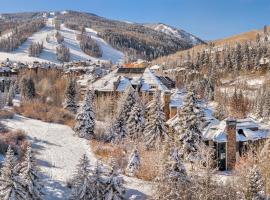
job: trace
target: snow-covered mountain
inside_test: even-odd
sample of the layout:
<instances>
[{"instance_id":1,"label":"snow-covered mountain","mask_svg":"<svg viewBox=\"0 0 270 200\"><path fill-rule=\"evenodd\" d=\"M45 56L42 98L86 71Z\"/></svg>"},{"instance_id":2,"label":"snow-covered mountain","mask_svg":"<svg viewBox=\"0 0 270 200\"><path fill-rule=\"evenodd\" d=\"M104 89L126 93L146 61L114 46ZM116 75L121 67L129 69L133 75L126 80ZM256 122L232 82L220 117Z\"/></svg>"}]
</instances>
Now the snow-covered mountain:
<instances>
[{"instance_id":1,"label":"snow-covered mountain","mask_svg":"<svg viewBox=\"0 0 270 200\"><path fill-rule=\"evenodd\" d=\"M193 45L195 45L205 43L204 41L197 37L181 29L177 28L161 23L150 23L148 24L144 24L144 25L153 29L160 32L176 37L189 43Z\"/></svg>"}]
</instances>

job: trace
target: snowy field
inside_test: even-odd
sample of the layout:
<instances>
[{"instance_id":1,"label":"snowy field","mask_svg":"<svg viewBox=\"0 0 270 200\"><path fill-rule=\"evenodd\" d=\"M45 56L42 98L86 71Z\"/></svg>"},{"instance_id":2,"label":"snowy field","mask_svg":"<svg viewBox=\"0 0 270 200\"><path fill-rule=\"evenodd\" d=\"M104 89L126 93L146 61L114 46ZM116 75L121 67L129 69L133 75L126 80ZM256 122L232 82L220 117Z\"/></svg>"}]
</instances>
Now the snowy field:
<instances>
[{"instance_id":1,"label":"snowy field","mask_svg":"<svg viewBox=\"0 0 270 200\"><path fill-rule=\"evenodd\" d=\"M8 58L13 61L27 62L31 63L35 61L44 62L49 62L57 64L61 63L57 60L56 53L56 48L58 44L54 36L56 32L53 25L53 18L48 18L46 25L43 29L37 32L27 39L27 41L22 44L18 49L12 52L0 52L0 61ZM124 57L123 53L113 48L102 39L98 37L96 32L91 29L87 29L89 34L94 37L92 38L97 41L100 46L104 54L101 59L94 58L84 53L80 48L79 42L76 38L77 31L69 29L61 25L61 29L59 32L64 36L64 40L63 44L70 48L71 57L71 61L78 60L88 60L90 59L94 61L101 60L107 61L110 60L114 63L119 63L123 61ZM32 42L43 42L44 48L42 53L41 53L39 58L33 57L28 57L28 49ZM48 36L48 41L45 40Z\"/></svg>"},{"instance_id":2,"label":"snowy field","mask_svg":"<svg viewBox=\"0 0 270 200\"><path fill-rule=\"evenodd\" d=\"M42 121L27 118L17 115L13 118L0 121L9 128L14 130L19 129L25 131L33 145L33 149L36 154L39 166L44 174L45 186L46 200L52 200L67 199L70 193L69 189L66 188L66 183L72 176L78 162L82 155L86 153L90 160L90 165L95 165L96 159L92 152L87 140L76 137L72 129L68 126L50 123L40 122ZM134 178L124 177L125 183L125 187L127 188L126 199L146 199L146 195L151 195L152 189L150 184L148 183Z\"/></svg>"}]
</instances>

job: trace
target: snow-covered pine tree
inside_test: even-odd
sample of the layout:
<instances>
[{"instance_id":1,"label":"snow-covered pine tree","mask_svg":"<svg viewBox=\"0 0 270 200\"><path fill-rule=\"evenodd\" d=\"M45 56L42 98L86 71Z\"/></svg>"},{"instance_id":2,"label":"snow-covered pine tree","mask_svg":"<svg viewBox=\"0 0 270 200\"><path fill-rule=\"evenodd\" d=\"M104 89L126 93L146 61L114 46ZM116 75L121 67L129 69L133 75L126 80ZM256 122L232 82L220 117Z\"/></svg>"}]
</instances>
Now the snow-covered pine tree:
<instances>
[{"instance_id":1,"label":"snow-covered pine tree","mask_svg":"<svg viewBox=\"0 0 270 200\"><path fill-rule=\"evenodd\" d=\"M83 138L90 139L94 136L95 122L95 118L94 105L94 95L93 91L89 89L86 93L85 96L84 101L83 101L81 106L80 107L76 117L76 124L74 128L75 131L78 136Z\"/></svg>"},{"instance_id":2,"label":"snow-covered pine tree","mask_svg":"<svg viewBox=\"0 0 270 200\"><path fill-rule=\"evenodd\" d=\"M77 110L77 106L76 99L77 91L76 80L74 79L70 79L67 86L65 93L65 95L64 108L75 114Z\"/></svg>"},{"instance_id":3,"label":"snow-covered pine tree","mask_svg":"<svg viewBox=\"0 0 270 200\"><path fill-rule=\"evenodd\" d=\"M201 142L202 138L201 129L203 121L203 117L199 107L197 105L196 99L193 91L191 90L187 95L184 102L184 105L180 114L179 120L180 120L179 124L181 124L181 127L178 135L181 149L180 151L185 160L187 160L191 162L194 162L196 158L196 153L198 149L198 146Z\"/></svg>"},{"instance_id":4,"label":"snow-covered pine tree","mask_svg":"<svg viewBox=\"0 0 270 200\"><path fill-rule=\"evenodd\" d=\"M262 176L258 167L255 165L250 171L248 175L248 182L247 195L247 199L258 200L265 200L267 199L265 195L264 186L264 184Z\"/></svg>"},{"instance_id":5,"label":"snow-covered pine tree","mask_svg":"<svg viewBox=\"0 0 270 200\"><path fill-rule=\"evenodd\" d=\"M153 100L150 104L149 110L148 113L148 118L146 122L144 133L145 137L145 143L147 148L159 148L162 143L162 141L168 137L168 130L165 123L165 116L162 105L161 98L161 92L157 90L154 95Z\"/></svg>"},{"instance_id":6,"label":"snow-covered pine tree","mask_svg":"<svg viewBox=\"0 0 270 200\"><path fill-rule=\"evenodd\" d=\"M135 148L132 152L130 156L128 164L126 168L126 174L128 174L130 176L134 176L139 169L141 164L140 161L140 157L139 152L137 148Z\"/></svg>"},{"instance_id":7,"label":"snow-covered pine tree","mask_svg":"<svg viewBox=\"0 0 270 200\"><path fill-rule=\"evenodd\" d=\"M130 115L128 119L127 124L128 137L132 140L134 141L137 140L142 137L144 127L145 123L144 114L144 110L141 102L140 99L137 98L137 99L134 105L131 110ZM138 96L137 94L136 96Z\"/></svg>"},{"instance_id":8,"label":"snow-covered pine tree","mask_svg":"<svg viewBox=\"0 0 270 200\"><path fill-rule=\"evenodd\" d=\"M103 172L102 171L102 167L103 167L99 160L97 162L95 168L91 176L93 190L93 198L96 199L105 199L104 197L107 185L105 177Z\"/></svg>"},{"instance_id":9,"label":"snow-covered pine tree","mask_svg":"<svg viewBox=\"0 0 270 200\"><path fill-rule=\"evenodd\" d=\"M31 146L28 146L27 149L24 160L19 164L17 165L16 169L18 172L23 181L24 182L29 194L29 198L33 200L41 200L42 198L42 189L40 175L39 169L37 167L36 161L33 156L32 154L32 150Z\"/></svg>"},{"instance_id":10,"label":"snow-covered pine tree","mask_svg":"<svg viewBox=\"0 0 270 200\"><path fill-rule=\"evenodd\" d=\"M132 108L134 105L137 99L135 90L134 90L131 85L124 94L123 97L118 106L118 109L116 117L109 128L109 140L115 142L119 142L123 140L127 135L127 122L129 118Z\"/></svg>"},{"instance_id":11,"label":"snow-covered pine tree","mask_svg":"<svg viewBox=\"0 0 270 200\"><path fill-rule=\"evenodd\" d=\"M115 168L113 167L110 173L108 179L107 177L106 185L107 185L104 191L104 199L107 200L124 200L125 189L123 186L123 178L119 176L119 174Z\"/></svg>"},{"instance_id":12,"label":"snow-covered pine tree","mask_svg":"<svg viewBox=\"0 0 270 200\"><path fill-rule=\"evenodd\" d=\"M188 187L188 183L190 182L189 178L178 151L176 148L174 148L169 147L169 148L164 150L164 162L162 166L161 173L158 178L157 181L157 186L156 199L162 200L173 199L190 199L187 187Z\"/></svg>"},{"instance_id":13,"label":"snow-covered pine tree","mask_svg":"<svg viewBox=\"0 0 270 200\"><path fill-rule=\"evenodd\" d=\"M96 199L93 195L95 188L95 187L92 183L92 178L91 178L89 161L85 153L82 158L80 160L73 178L72 179L72 190L71 195L69 199L72 200L81 200Z\"/></svg>"},{"instance_id":14,"label":"snow-covered pine tree","mask_svg":"<svg viewBox=\"0 0 270 200\"><path fill-rule=\"evenodd\" d=\"M9 146L6 154L6 158L5 159L4 164L1 170L0 183L0 199L7 200L29 200L29 194L27 189L23 181L15 169L15 162L14 153L10 146Z\"/></svg>"},{"instance_id":15,"label":"snow-covered pine tree","mask_svg":"<svg viewBox=\"0 0 270 200\"><path fill-rule=\"evenodd\" d=\"M11 175L12 170L15 166L15 160L14 153L11 147L12 146L8 146L8 147L5 157L5 161L2 166L0 175L3 177L6 177Z\"/></svg>"}]
</instances>

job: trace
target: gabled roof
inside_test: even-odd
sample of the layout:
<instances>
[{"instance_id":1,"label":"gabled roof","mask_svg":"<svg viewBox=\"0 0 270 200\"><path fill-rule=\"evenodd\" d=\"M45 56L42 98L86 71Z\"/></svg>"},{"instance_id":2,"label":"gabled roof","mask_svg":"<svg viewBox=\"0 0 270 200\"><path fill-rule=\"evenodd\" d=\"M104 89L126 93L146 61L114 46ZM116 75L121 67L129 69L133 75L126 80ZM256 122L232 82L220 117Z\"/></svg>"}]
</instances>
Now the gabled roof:
<instances>
[{"instance_id":1,"label":"gabled roof","mask_svg":"<svg viewBox=\"0 0 270 200\"><path fill-rule=\"evenodd\" d=\"M107 75L101 78L93 83L93 87L95 90L102 91L113 91L115 86L115 82L119 81L117 88L118 91L124 91L123 88L127 88L127 84L130 85L140 85L141 87L141 91L154 91L158 89L164 92L168 92L170 91L162 81L149 69L145 69L143 74L140 76L136 75L127 77L121 74L122 73L118 74L118 71L120 68L115 70Z\"/></svg>"}]
</instances>

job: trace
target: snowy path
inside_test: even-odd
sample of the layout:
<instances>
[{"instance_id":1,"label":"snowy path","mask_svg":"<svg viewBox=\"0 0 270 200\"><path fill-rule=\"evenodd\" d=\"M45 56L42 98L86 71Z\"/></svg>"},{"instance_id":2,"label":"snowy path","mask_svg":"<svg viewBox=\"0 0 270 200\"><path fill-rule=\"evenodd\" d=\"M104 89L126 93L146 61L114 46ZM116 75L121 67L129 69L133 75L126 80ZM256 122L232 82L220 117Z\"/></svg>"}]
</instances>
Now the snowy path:
<instances>
[{"instance_id":1,"label":"snowy path","mask_svg":"<svg viewBox=\"0 0 270 200\"><path fill-rule=\"evenodd\" d=\"M63 125L42 122L42 121L27 118L17 115L15 115L13 119L2 120L2 123L11 129L20 129L26 132L33 144L33 148L36 152L36 158L38 159L38 163L45 177L45 182L46 200L50 200L67 199L70 191L66 187L66 181L72 177L73 172L75 169L79 159L84 153L87 153L91 164L95 164L96 160L86 140L74 136L74 133L70 127ZM146 195L151 195L151 186L143 181L136 179L124 177L125 183L127 189L127 199L133 195L138 197L134 199L146 199Z\"/></svg>"}]
</instances>

